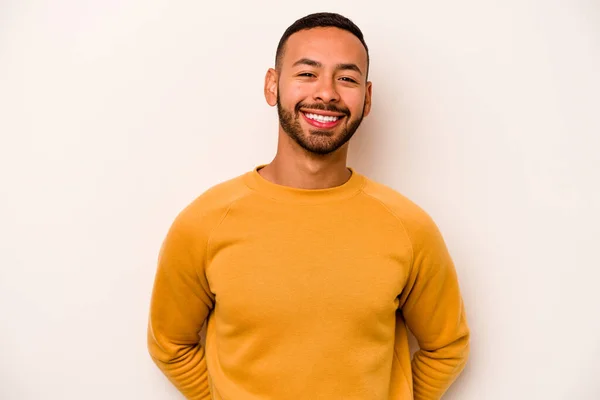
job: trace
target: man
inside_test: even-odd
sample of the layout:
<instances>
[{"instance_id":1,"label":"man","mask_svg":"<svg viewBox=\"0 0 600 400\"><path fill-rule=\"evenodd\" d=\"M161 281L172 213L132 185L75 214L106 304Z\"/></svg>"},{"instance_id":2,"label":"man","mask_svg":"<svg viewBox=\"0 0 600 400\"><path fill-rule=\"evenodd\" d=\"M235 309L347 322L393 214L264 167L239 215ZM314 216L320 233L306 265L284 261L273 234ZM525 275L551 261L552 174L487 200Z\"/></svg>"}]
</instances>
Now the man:
<instances>
[{"instance_id":1,"label":"man","mask_svg":"<svg viewBox=\"0 0 600 400\"><path fill-rule=\"evenodd\" d=\"M404 196L346 167L349 140L371 108L372 83L368 81L369 56L361 31L349 20L337 14L319 13L300 19L287 29L278 45L275 67L266 73L264 92L268 105L277 106L280 121L277 153L272 162L207 190L178 215L168 233L161 250L152 298L148 335L149 351L156 364L188 399L241 400L378 400L439 399L465 366L469 350L469 334L455 269L440 233L430 216ZM415 334L420 348L411 361L407 338L407 327ZM198 333L207 320L206 346L201 345Z\"/></svg>"}]
</instances>

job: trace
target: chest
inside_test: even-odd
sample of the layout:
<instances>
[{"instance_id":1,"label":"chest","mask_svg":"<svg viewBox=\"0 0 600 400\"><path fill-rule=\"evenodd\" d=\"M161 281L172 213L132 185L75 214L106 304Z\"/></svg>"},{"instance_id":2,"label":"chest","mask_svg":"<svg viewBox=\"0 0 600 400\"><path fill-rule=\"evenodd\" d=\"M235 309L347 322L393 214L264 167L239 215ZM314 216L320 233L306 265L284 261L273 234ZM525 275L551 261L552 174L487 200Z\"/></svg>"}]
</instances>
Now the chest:
<instances>
[{"instance_id":1,"label":"chest","mask_svg":"<svg viewBox=\"0 0 600 400\"><path fill-rule=\"evenodd\" d=\"M290 315L306 323L312 321L316 324L340 321L353 325L393 320L397 305L397 298L404 287L411 259L411 248L393 220L387 223L355 215L334 212L326 215L266 213L260 224L250 215L247 223L239 223L243 215L237 215L237 230L227 229L228 236L215 235L210 247L211 253L207 274L221 322L250 327L276 324L290 319Z\"/></svg>"}]
</instances>

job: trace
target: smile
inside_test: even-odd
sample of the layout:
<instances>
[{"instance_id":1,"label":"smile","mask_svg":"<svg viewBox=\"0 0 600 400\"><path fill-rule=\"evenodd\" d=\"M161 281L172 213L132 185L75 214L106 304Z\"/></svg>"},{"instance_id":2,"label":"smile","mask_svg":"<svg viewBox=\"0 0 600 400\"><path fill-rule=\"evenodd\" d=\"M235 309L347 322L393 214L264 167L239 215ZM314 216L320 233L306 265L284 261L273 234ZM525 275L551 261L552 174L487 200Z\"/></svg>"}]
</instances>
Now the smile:
<instances>
[{"instance_id":1,"label":"smile","mask_svg":"<svg viewBox=\"0 0 600 400\"><path fill-rule=\"evenodd\" d=\"M332 128L338 125L339 121L343 119L344 115L326 115L307 112L301 112L305 120L310 124L316 127L321 128Z\"/></svg>"}]
</instances>

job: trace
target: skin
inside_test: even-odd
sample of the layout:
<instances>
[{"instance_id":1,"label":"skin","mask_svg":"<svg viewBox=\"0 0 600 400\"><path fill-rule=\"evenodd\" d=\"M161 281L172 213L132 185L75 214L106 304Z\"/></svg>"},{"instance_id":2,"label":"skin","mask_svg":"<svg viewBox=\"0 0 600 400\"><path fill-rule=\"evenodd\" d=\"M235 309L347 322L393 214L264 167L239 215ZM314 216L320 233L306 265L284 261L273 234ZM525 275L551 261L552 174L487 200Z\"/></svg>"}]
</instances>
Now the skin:
<instances>
[{"instance_id":1,"label":"skin","mask_svg":"<svg viewBox=\"0 0 600 400\"><path fill-rule=\"evenodd\" d=\"M264 94L268 104L277 108L280 119L277 151L273 161L258 171L264 178L276 184L303 189L322 189L341 185L349 179L351 174L347 167L347 156L350 137L371 110L372 83L367 80L367 53L359 39L349 32L336 28L328 27L299 31L289 37L277 67L268 69L265 79ZM307 122L301 111L319 114L334 114L343 116L334 129L318 128Z\"/></svg>"}]
</instances>

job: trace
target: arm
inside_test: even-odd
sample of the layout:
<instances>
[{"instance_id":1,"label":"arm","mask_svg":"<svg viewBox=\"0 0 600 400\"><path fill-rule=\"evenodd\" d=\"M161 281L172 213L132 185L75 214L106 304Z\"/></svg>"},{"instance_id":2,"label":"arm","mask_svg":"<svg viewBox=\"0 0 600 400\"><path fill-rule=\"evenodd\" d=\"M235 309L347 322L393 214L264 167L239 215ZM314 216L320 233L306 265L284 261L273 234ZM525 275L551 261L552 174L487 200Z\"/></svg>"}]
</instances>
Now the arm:
<instances>
[{"instance_id":1,"label":"arm","mask_svg":"<svg viewBox=\"0 0 600 400\"><path fill-rule=\"evenodd\" d=\"M200 400L207 400L211 398L204 349L200 344L199 332L213 305L213 299L204 272L206 248L206 241L203 234L198 231L198 224L179 216L171 227L161 248L151 301L148 329L148 350L153 360L167 377L187 399Z\"/></svg>"},{"instance_id":2,"label":"arm","mask_svg":"<svg viewBox=\"0 0 600 400\"><path fill-rule=\"evenodd\" d=\"M469 354L469 345L470 335L455 269L441 234L430 216L426 215L406 226L413 248L413 259L412 268L405 288L400 299L403 315L409 328L417 340L420 348L415 354L412 361L412 375L415 400L438 400L463 370Z\"/></svg>"}]
</instances>

